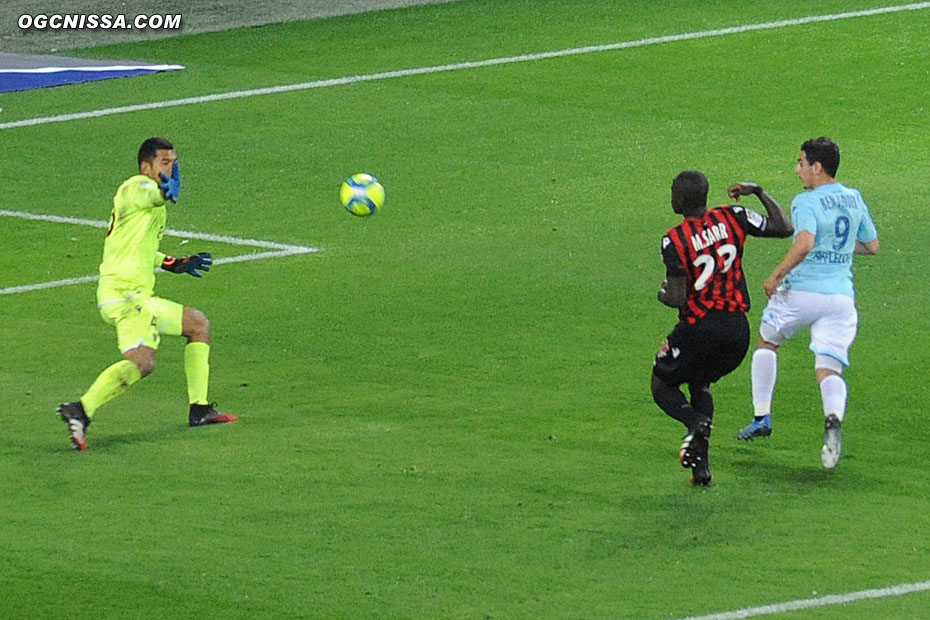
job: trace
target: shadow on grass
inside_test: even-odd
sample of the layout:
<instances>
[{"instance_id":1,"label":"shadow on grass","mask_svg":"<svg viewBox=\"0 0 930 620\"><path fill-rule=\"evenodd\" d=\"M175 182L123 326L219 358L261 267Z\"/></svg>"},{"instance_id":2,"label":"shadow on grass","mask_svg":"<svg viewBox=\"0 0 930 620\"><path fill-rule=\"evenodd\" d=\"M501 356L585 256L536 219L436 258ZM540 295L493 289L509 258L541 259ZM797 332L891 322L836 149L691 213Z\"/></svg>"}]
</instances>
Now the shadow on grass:
<instances>
[{"instance_id":1,"label":"shadow on grass","mask_svg":"<svg viewBox=\"0 0 930 620\"><path fill-rule=\"evenodd\" d=\"M188 433L194 432L199 429L192 429L186 424L182 425L163 425L153 426L150 430L136 431L118 434L108 434L95 439L92 435L88 434L89 449L98 448L105 448L115 446L148 443L157 443L163 441L171 441Z\"/></svg>"},{"instance_id":2,"label":"shadow on grass","mask_svg":"<svg viewBox=\"0 0 930 620\"><path fill-rule=\"evenodd\" d=\"M93 425L87 434L88 444L88 452L93 451L117 448L121 446L162 443L170 443L182 439L188 440L201 436L205 438L211 434L210 427L192 428L185 423L181 424L153 424L150 429L138 430L120 433L108 428L106 432L95 434ZM69 440L66 428L61 425L60 441L45 444L45 451L52 454L74 451Z\"/></svg>"},{"instance_id":3,"label":"shadow on grass","mask_svg":"<svg viewBox=\"0 0 930 620\"><path fill-rule=\"evenodd\" d=\"M872 481L855 467L855 456L844 456L835 469L825 469L820 462L819 455L805 455L792 462L787 462L783 460L765 454L761 454L755 458L749 455L741 455L727 464L733 477L791 491L795 493L831 486L840 489L850 485L859 488L869 485Z\"/></svg>"}]
</instances>

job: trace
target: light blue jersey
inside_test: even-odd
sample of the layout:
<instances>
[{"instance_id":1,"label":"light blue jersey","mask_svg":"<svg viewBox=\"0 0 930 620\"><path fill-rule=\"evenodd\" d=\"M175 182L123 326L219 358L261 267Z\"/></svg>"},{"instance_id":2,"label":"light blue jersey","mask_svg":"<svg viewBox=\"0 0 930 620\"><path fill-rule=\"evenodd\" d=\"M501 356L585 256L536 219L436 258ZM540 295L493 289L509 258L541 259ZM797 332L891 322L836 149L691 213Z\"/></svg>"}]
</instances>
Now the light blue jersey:
<instances>
[{"instance_id":1,"label":"light blue jersey","mask_svg":"<svg viewBox=\"0 0 930 620\"><path fill-rule=\"evenodd\" d=\"M877 238L877 232L869 211L858 190L848 188L837 182L798 194L792 202L791 211L796 236L800 231L807 231L815 236L815 245L802 262L792 269L784 280L784 287L788 289L828 294L842 294L851 298L855 297L851 270L855 241L870 242Z\"/></svg>"}]
</instances>

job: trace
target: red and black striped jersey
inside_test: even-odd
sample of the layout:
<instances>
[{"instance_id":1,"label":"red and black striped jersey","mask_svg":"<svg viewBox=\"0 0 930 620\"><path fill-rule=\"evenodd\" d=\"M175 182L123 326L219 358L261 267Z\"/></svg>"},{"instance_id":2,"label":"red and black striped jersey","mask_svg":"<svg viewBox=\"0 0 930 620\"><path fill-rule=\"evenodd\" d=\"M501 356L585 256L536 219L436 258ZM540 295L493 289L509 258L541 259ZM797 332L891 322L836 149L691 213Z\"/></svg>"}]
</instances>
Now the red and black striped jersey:
<instances>
[{"instance_id":1,"label":"red and black striped jersey","mask_svg":"<svg viewBox=\"0 0 930 620\"><path fill-rule=\"evenodd\" d=\"M666 233L662 240L662 254L667 277L686 277L687 302L679 310L679 319L692 324L703 318L710 312L745 312L749 310L750 300L742 267L743 252L746 235L762 236L768 224L766 216L740 206L724 206L706 210L702 218L685 218L683 222Z\"/></svg>"}]
</instances>

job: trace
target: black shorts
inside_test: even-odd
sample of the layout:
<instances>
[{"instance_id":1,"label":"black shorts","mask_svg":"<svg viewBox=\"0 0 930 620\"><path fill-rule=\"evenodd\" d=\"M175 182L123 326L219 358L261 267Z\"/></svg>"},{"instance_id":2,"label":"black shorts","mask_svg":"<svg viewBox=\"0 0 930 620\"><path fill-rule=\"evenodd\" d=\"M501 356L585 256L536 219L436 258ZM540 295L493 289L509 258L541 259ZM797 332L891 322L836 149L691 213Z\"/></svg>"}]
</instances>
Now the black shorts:
<instances>
[{"instance_id":1,"label":"black shorts","mask_svg":"<svg viewBox=\"0 0 930 620\"><path fill-rule=\"evenodd\" d=\"M676 386L686 383L702 384L715 382L737 368L746 356L750 341L750 326L744 313L728 313L720 312L710 314L693 325L680 321L668 336L655 358L653 374L665 382Z\"/></svg>"}]
</instances>

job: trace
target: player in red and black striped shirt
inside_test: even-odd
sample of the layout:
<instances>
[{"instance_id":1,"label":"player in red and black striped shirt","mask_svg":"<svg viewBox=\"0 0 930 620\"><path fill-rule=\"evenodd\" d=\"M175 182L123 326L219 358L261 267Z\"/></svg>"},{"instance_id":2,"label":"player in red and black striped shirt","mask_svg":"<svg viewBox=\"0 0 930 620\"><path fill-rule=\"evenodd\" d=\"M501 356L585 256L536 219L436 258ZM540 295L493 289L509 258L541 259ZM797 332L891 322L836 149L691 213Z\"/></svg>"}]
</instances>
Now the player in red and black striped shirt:
<instances>
[{"instance_id":1,"label":"player in red and black striped shirt","mask_svg":"<svg viewBox=\"0 0 930 620\"><path fill-rule=\"evenodd\" d=\"M682 466L692 469L692 484L709 485L711 480L708 459L708 444L714 407L709 385L736 369L745 357L750 342L750 329L745 314L751 304L742 267L743 250L747 235L763 237L788 237L794 232L789 218L774 199L754 183L738 183L728 189L731 198L755 194L767 211L768 217L740 206L707 207L708 180L702 172L684 170L672 183L672 209L684 218L683 222L666 233L662 240L662 254L666 269L666 279L657 295L660 302L679 309L679 322L664 342L655 359L652 378L652 393L655 401L667 414L683 423L688 430L679 452ZM689 385L690 402L678 386Z\"/></svg>"}]
</instances>

